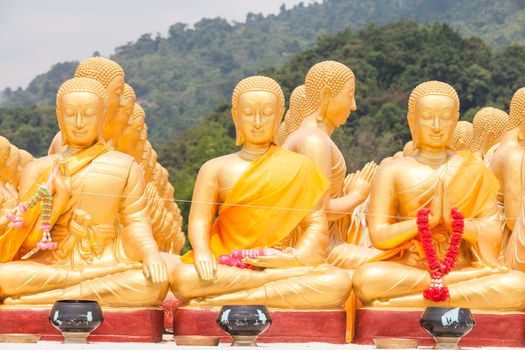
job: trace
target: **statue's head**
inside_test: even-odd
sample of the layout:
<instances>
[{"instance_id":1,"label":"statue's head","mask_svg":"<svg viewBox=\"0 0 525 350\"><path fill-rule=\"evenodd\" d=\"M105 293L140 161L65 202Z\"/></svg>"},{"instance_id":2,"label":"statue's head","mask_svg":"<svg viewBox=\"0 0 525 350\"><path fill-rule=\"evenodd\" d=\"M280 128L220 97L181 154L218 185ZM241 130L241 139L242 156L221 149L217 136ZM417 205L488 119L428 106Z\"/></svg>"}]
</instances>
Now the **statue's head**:
<instances>
[{"instance_id":1,"label":"statue's head","mask_svg":"<svg viewBox=\"0 0 525 350\"><path fill-rule=\"evenodd\" d=\"M0 169L3 169L10 155L11 145L9 141L5 138L1 136L0 137Z\"/></svg>"},{"instance_id":2,"label":"statue's head","mask_svg":"<svg viewBox=\"0 0 525 350\"><path fill-rule=\"evenodd\" d=\"M456 151L471 150L473 143L473 124L467 121L459 121L457 124L452 137L448 145L451 150Z\"/></svg>"},{"instance_id":3,"label":"statue's head","mask_svg":"<svg viewBox=\"0 0 525 350\"><path fill-rule=\"evenodd\" d=\"M509 125L509 129L517 128L524 122L525 118L525 87L522 87L515 92L511 100L509 115L510 113Z\"/></svg>"},{"instance_id":4,"label":"statue's head","mask_svg":"<svg viewBox=\"0 0 525 350\"><path fill-rule=\"evenodd\" d=\"M10 145L10 149L9 156L6 161L4 166L2 169L2 180L6 182L11 182L17 185L17 178L18 168L20 160L20 155L19 150L15 145Z\"/></svg>"},{"instance_id":5,"label":"statue's head","mask_svg":"<svg viewBox=\"0 0 525 350\"><path fill-rule=\"evenodd\" d=\"M508 126L509 120L509 115L502 110L491 107L485 107L478 111L473 118L473 140L472 147L469 149L473 152L477 152L480 151L482 156L495 144L499 142L501 139Z\"/></svg>"},{"instance_id":6,"label":"statue's head","mask_svg":"<svg viewBox=\"0 0 525 350\"><path fill-rule=\"evenodd\" d=\"M304 117L305 116L303 112L306 99L305 89L305 85L300 85L293 90L291 96L290 94L289 108L285 115L283 123L279 127L276 139L276 143L279 145L283 145L289 135L300 127Z\"/></svg>"},{"instance_id":7,"label":"statue's head","mask_svg":"<svg viewBox=\"0 0 525 350\"><path fill-rule=\"evenodd\" d=\"M129 120L133 113L136 97L134 90L127 84L125 84L123 92L120 98L120 102L118 111L112 125L113 131L112 137L118 138L123 132Z\"/></svg>"},{"instance_id":8,"label":"statue's head","mask_svg":"<svg viewBox=\"0 0 525 350\"><path fill-rule=\"evenodd\" d=\"M27 165L33 160L33 156L28 152L25 150L21 150L19 151L20 155L20 161L19 166L20 172L24 170Z\"/></svg>"},{"instance_id":9,"label":"statue's head","mask_svg":"<svg viewBox=\"0 0 525 350\"><path fill-rule=\"evenodd\" d=\"M167 184L168 186L169 180L169 172L165 168L161 166L161 177L160 186L163 190L164 192L166 189Z\"/></svg>"},{"instance_id":10,"label":"statue's head","mask_svg":"<svg viewBox=\"0 0 525 350\"><path fill-rule=\"evenodd\" d=\"M130 154L137 150L138 145L141 139L141 133L145 127L145 112L142 107L138 104L134 102L133 110L131 114L127 120L127 124L123 130L118 142L118 150L122 152Z\"/></svg>"},{"instance_id":11,"label":"statue's head","mask_svg":"<svg viewBox=\"0 0 525 350\"><path fill-rule=\"evenodd\" d=\"M357 106L355 100L355 77L351 69L341 63L334 61L323 61L312 66L306 75L305 84L306 101L305 106L304 115L310 115L316 112L318 122L324 121L330 123L335 127L339 127L345 123L351 112L356 110Z\"/></svg>"},{"instance_id":12,"label":"statue's head","mask_svg":"<svg viewBox=\"0 0 525 350\"><path fill-rule=\"evenodd\" d=\"M63 83L58 90L56 101L56 114L63 138L65 144L75 148L85 148L89 147L98 141L102 128L107 110L108 100L107 94L102 84L93 79L87 78L73 78Z\"/></svg>"},{"instance_id":13,"label":"statue's head","mask_svg":"<svg viewBox=\"0 0 525 350\"><path fill-rule=\"evenodd\" d=\"M79 78L81 77L94 79L101 83L106 90L108 99L107 113L108 123L112 122L111 118L115 118L117 112L120 104L120 97L124 90L124 85L125 73L121 66L117 63L109 59L101 57L92 57L85 60L78 65L75 72L74 77Z\"/></svg>"},{"instance_id":14,"label":"statue's head","mask_svg":"<svg viewBox=\"0 0 525 350\"><path fill-rule=\"evenodd\" d=\"M459 118L459 110L460 104L458 95L454 88L450 85L446 83L438 81L428 81L418 85L410 95L408 105L408 113L407 117L415 149L420 149L422 146L433 149L446 148L451 138Z\"/></svg>"},{"instance_id":15,"label":"statue's head","mask_svg":"<svg viewBox=\"0 0 525 350\"><path fill-rule=\"evenodd\" d=\"M251 76L240 81L236 86L233 92L232 99L232 117L236 127L237 145L243 144L246 142L257 145L262 145L274 142L278 127L284 113L284 95L281 88L277 82L270 78L262 76Z\"/></svg>"}]
</instances>

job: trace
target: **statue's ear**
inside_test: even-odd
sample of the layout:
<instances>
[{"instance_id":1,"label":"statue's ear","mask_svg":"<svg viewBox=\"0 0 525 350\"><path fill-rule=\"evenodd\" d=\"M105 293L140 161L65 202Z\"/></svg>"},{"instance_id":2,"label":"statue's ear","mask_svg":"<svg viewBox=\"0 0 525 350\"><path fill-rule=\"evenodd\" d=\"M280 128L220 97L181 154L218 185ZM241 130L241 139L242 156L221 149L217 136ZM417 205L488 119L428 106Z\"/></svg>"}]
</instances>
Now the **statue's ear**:
<instances>
[{"instance_id":1,"label":"statue's ear","mask_svg":"<svg viewBox=\"0 0 525 350\"><path fill-rule=\"evenodd\" d=\"M415 125L414 116L410 111L407 115L407 119L412 138L412 151L415 152L419 147L419 140L416 129Z\"/></svg>"},{"instance_id":2,"label":"statue's ear","mask_svg":"<svg viewBox=\"0 0 525 350\"><path fill-rule=\"evenodd\" d=\"M238 114L236 109L232 108L231 111L232 118L235 126L236 136L236 145L239 146L243 144L244 142L244 137L239 127L238 118Z\"/></svg>"},{"instance_id":3,"label":"statue's ear","mask_svg":"<svg viewBox=\"0 0 525 350\"><path fill-rule=\"evenodd\" d=\"M325 87L321 89L320 96L320 104L319 113L316 118L318 122L322 122L325 119L328 108L330 101L331 96L330 95L330 89L327 87Z\"/></svg>"}]
</instances>

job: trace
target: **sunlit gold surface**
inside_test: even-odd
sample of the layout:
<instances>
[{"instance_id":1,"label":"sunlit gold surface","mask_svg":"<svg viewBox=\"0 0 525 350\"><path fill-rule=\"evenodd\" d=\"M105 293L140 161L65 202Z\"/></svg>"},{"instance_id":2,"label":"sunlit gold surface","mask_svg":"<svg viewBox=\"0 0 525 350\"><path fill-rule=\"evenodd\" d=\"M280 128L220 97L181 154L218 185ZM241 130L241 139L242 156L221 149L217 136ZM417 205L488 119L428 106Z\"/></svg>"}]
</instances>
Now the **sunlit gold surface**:
<instances>
[{"instance_id":1,"label":"sunlit gold surface","mask_svg":"<svg viewBox=\"0 0 525 350\"><path fill-rule=\"evenodd\" d=\"M324 206L330 227L330 234L333 246L344 242L360 243L362 233L361 215L352 217L353 210L368 197L370 182L376 167L374 163L369 164L360 172L345 181L346 171L346 165L343 155L335 143L330 139L334 130L345 123L351 112L357 109L355 98L355 78L353 72L343 64L333 61L324 61L313 66L307 74L305 81L305 90L304 103L301 99L301 86L293 92L298 94L297 103L302 105L302 119L298 119L291 106L289 111L287 129L290 133L286 138L283 147L306 156L314 162L331 182L330 191L325 195ZM328 261L340 267L353 268L363 263L370 256L376 253L372 250L360 249L353 251L354 246L343 244L335 249L329 256ZM351 231L351 237L347 236Z\"/></svg>"},{"instance_id":2,"label":"sunlit gold surface","mask_svg":"<svg viewBox=\"0 0 525 350\"><path fill-rule=\"evenodd\" d=\"M472 146L473 142L473 126L471 122L465 121L459 121L456 126L451 140L449 143L449 148L453 151L459 151L470 150Z\"/></svg>"},{"instance_id":3,"label":"sunlit gold surface","mask_svg":"<svg viewBox=\"0 0 525 350\"><path fill-rule=\"evenodd\" d=\"M26 168L21 178L20 191L22 197L34 190L36 185L46 179L56 160L60 161L59 174L53 179L54 199L52 214L52 237L58 244L57 249L35 252L27 259L0 264L0 297L5 304L49 304L59 299L94 299L103 305L118 306L137 306L158 305L164 298L168 288L166 267L161 257L152 235L146 206L144 182L140 168L130 156L114 151L98 142L100 129L104 121L108 98L104 87L96 81L88 78L73 78L62 85L57 96L57 116L61 131L67 146L65 151L33 161ZM33 212L27 211L24 228L7 230L1 237L0 245L3 262L14 254L15 261L35 247L42 234L39 228L40 218L37 213L34 220L29 219Z\"/></svg>"},{"instance_id":4,"label":"sunlit gold surface","mask_svg":"<svg viewBox=\"0 0 525 350\"><path fill-rule=\"evenodd\" d=\"M525 306L525 274L519 271L510 271L498 262L501 243L501 233L496 202L497 181L481 162L468 153L455 154L446 150L459 116L459 100L453 88L447 84L433 81L420 84L412 93L409 100L408 120L417 150L415 154L385 163L379 168L373 181L369 209L369 230L373 244L384 252L383 261L370 263L358 268L353 277L354 289L357 295L365 305L399 307L438 305L423 298L422 291L430 286L430 279L421 248L417 240L416 212L425 205L431 209L430 222L438 256L442 258L446 250L451 229L450 208L456 207L466 216L464 239L456 266L444 280L450 291L450 300L439 304L483 309L504 310L522 310Z\"/></svg>"},{"instance_id":5,"label":"sunlit gold surface","mask_svg":"<svg viewBox=\"0 0 525 350\"><path fill-rule=\"evenodd\" d=\"M479 158L484 160L487 154L492 147L500 141L509 124L509 117L507 113L499 109L491 107L485 107L477 112L473 119L473 140L470 151Z\"/></svg>"},{"instance_id":6,"label":"sunlit gold surface","mask_svg":"<svg viewBox=\"0 0 525 350\"><path fill-rule=\"evenodd\" d=\"M171 286L176 297L195 305L219 305L227 303L252 304L263 304L274 307L291 308L336 308L343 304L350 292L351 282L345 271L326 265L321 265L325 259L328 240L326 219L322 210L322 196L328 185L327 181L308 159L300 155L280 149L272 144L278 126L283 114L284 98L279 85L267 77L249 77L240 82L234 91L232 114L238 135L237 140L242 147L239 152L210 160L201 167L196 181L189 221L189 238L194 250L182 258L195 264L180 264L171 256L165 257L173 267ZM258 248L259 242L267 242L270 246L293 247L290 252L250 260L253 265L262 267L262 270L241 269L217 264L217 252L230 253L232 248ZM275 191L280 195L258 196L259 191ZM213 223L217 211L220 217ZM275 237L284 237L278 241L272 241ZM313 191L308 200L305 194ZM245 231L241 238L236 234ZM238 244L232 238L237 236Z\"/></svg>"},{"instance_id":7,"label":"sunlit gold surface","mask_svg":"<svg viewBox=\"0 0 525 350\"><path fill-rule=\"evenodd\" d=\"M503 229L504 233L503 244L503 255L506 265L525 272L525 234L524 213L525 187L523 186L525 178L524 166L525 146L525 88L521 88L514 93L511 103L511 126L519 125L506 133L491 158L490 167L496 176L500 184L499 200L501 207L502 215L505 219Z\"/></svg>"}]
</instances>

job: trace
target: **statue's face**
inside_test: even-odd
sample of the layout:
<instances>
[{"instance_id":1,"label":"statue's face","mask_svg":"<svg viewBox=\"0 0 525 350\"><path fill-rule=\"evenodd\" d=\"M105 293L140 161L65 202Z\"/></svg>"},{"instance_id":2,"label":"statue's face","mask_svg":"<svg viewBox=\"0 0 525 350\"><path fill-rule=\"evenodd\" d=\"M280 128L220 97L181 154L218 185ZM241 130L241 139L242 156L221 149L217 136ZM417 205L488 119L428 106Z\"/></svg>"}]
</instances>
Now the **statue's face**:
<instances>
[{"instance_id":1,"label":"statue's face","mask_svg":"<svg viewBox=\"0 0 525 350\"><path fill-rule=\"evenodd\" d=\"M124 96L121 96L120 103L118 111L114 120L114 128L118 129L116 133L120 135L124 130L128 121L129 117L132 115L135 102L135 99L131 97L124 98Z\"/></svg>"},{"instance_id":2,"label":"statue's face","mask_svg":"<svg viewBox=\"0 0 525 350\"><path fill-rule=\"evenodd\" d=\"M452 136L459 117L459 113L457 109L456 101L451 97L443 95L427 95L418 99L416 103L413 117L415 131L421 145L431 148L445 148Z\"/></svg>"},{"instance_id":3,"label":"statue's face","mask_svg":"<svg viewBox=\"0 0 525 350\"><path fill-rule=\"evenodd\" d=\"M326 118L333 123L336 128L344 124L348 118L351 112L357 109L355 98L355 79L351 78L344 85L340 92L329 100L328 107L326 113Z\"/></svg>"},{"instance_id":4,"label":"statue's face","mask_svg":"<svg viewBox=\"0 0 525 350\"><path fill-rule=\"evenodd\" d=\"M2 170L2 176L3 180L7 182L10 181L14 181L16 177L18 169L18 164L20 160L20 159L19 155L15 155L7 159ZM15 152L15 150L11 150L11 152Z\"/></svg>"},{"instance_id":5,"label":"statue's face","mask_svg":"<svg viewBox=\"0 0 525 350\"><path fill-rule=\"evenodd\" d=\"M98 141L100 128L104 118L104 103L96 94L85 91L76 91L65 93L62 97L60 107L57 113L61 121L61 130L64 134L68 144L73 147L78 148L86 148L92 145Z\"/></svg>"},{"instance_id":6,"label":"statue's face","mask_svg":"<svg viewBox=\"0 0 525 350\"><path fill-rule=\"evenodd\" d=\"M243 135L246 142L257 145L262 145L271 143L279 123L283 111L278 102L278 97L273 93L265 91L248 91L241 94L238 100L237 109L232 111L233 118L237 127L237 131Z\"/></svg>"},{"instance_id":7,"label":"statue's face","mask_svg":"<svg viewBox=\"0 0 525 350\"><path fill-rule=\"evenodd\" d=\"M107 114L108 118L108 122L112 122L114 118L116 118L117 113L120 105L120 98L123 92L124 88L124 76L117 76L109 83L106 89L108 97L108 112Z\"/></svg>"}]
</instances>

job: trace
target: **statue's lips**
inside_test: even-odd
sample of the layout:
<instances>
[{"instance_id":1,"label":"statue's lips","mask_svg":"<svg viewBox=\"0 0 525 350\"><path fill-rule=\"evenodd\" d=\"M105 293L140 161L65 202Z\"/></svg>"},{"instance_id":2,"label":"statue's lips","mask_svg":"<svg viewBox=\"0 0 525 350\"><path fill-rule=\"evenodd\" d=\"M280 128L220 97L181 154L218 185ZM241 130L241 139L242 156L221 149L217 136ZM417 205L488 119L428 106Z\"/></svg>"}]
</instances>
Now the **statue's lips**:
<instances>
[{"instance_id":1,"label":"statue's lips","mask_svg":"<svg viewBox=\"0 0 525 350\"><path fill-rule=\"evenodd\" d=\"M83 135L87 134L88 131L87 130L84 130L80 131L74 131L72 132L76 135Z\"/></svg>"}]
</instances>

